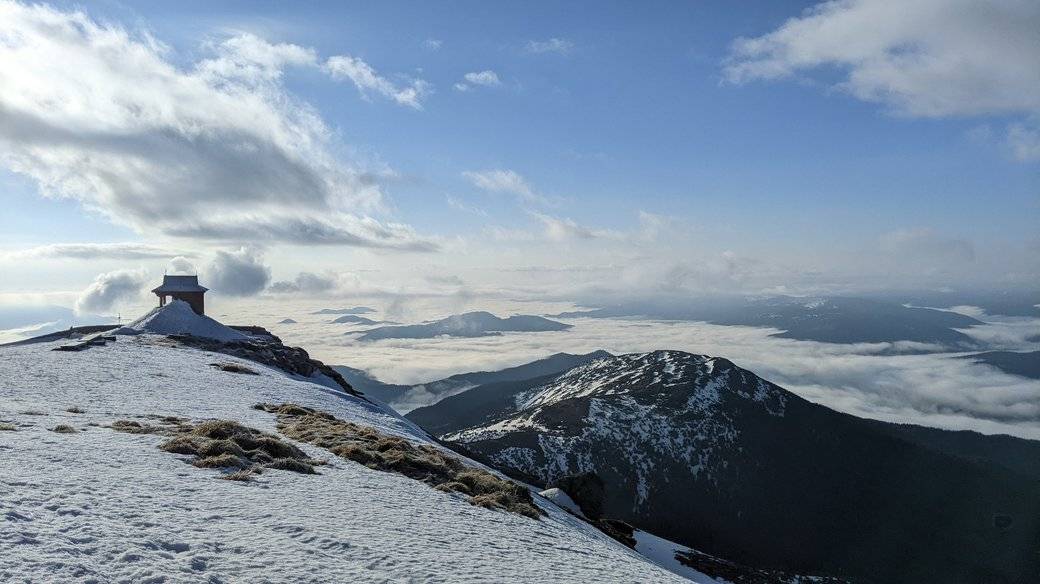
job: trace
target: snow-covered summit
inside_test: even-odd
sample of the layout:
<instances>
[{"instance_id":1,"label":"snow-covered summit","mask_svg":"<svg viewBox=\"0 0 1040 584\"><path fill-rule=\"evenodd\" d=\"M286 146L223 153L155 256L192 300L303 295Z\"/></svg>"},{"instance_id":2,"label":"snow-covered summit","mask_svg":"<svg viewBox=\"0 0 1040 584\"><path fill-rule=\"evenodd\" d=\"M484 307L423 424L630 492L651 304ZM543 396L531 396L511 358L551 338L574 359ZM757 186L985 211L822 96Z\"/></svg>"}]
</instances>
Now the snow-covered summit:
<instances>
[{"instance_id":1,"label":"snow-covered summit","mask_svg":"<svg viewBox=\"0 0 1040 584\"><path fill-rule=\"evenodd\" d=\"M114 331L113 334L122 335L132 335L146 333L167 335L174 334L183 334L226 342L247 339L248 336L227 326L207 316L196 314L187 302L174 299L165 305L156 308L129 324Z\"/></svg>"},{"instance_id":2,"label":"snow-covered summit","mask_svg":"<svg viewBox=\"0 0 1040 584\"><path fill-rule=\"evenodd\" d=\"M786 397L785 392L757 378L753 382L753 391L749 393L741 386L730 386L729 378L736 368L726 359L670 350L658 350L653 352L628 354L602 358L572 369L552 381L517 397L517 408L521 410L587 396L621 395L636 392L642 393L671 392L687 394L689 405L716 403L720 399L719 392L731 389L740 397L762 403L773 415L782 415Z\"/></svg>"}]
</instances>

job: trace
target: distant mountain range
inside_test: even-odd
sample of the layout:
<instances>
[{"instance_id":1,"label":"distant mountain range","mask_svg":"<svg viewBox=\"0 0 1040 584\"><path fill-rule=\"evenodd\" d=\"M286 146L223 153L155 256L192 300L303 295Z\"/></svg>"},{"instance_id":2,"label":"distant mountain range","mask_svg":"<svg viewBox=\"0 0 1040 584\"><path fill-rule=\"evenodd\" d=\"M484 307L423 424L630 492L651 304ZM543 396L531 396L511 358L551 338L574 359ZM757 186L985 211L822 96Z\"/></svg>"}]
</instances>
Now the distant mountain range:
<instances>
[{"instance_id":1,"label":"distant mountain range","mask_svg":"<svg viewBox=\"0 0 1040 584\"><path fill-rule=\"evenodd\" d=\"M337 309L321 309L311 314L323 315L338 314L367 314L376 312L374 309L362 306L357 307Z\"/></svg>"},{"instance_id":2,"label":"distant mountain range","mask_svg":"<svg viewBox=\"0 0 1040 584\"><path fill-rule=\"evenodd\" d=\"M334 367L354 388L391 406L399 412L406 412L452 395L474 387L497 383L509 383L527 379L557 374L587 362L611 355L603 350L583 355L559 353L525 364L496 371L485 371L457 374L440 380L414 385L389 384L380 382L364 371L346 366L338 366Z\"/></svg>"},{"instance_id":3,"label":"distant mountain range","mask_svg":"<svg viewBox=\"0 0 1040 584\"><path fill-rule=\"evenodd\" d=\"M499 335L504 332L535 332L558 331L569 329L572 325L557 322L539 316L519 315L502 318L488 312L480 311L456 315L427 323L411 325L388 326L380 327L366 331L358 340L367 341L386 339L427 339L442 336L465 337L478 337Z\"/></svg>"},{"instance_id":4,"label":"distant mountain range","mask_svg":"<svg viewBox=\"0 0 1040 584\"><path fill-rule=\"evenodd\" d=\"M558 374L482 385L412 412L406 416L460 450L472 453L509 472L567 490L579 504L676 542L752 566L835 576L858 582L918 583L1033 582L1040 569L1037 547L1040 530L1040 442L863 420L813 404L725 360L670 350L597 359ZM590 480L603 482L600 490L581 487Z\"/></svg>"},{"instance_id":5,"label":"distant mountain range","mask_svg":"<svg viewBox=\"0 0 1040 584\"><path fill-rule=\"evenodd\" d=\"M800 298L780 296L776 297L709 297L638 301L581 311L564 312L555 316L562 318L586 317L595 318L639 317L655 319L701 321L723 325L737 325L778 328L777 337L833 343L870 343L910 341L960 348L975 348L979 345L969 336L957 330L984 323L974 318L949 311L909 307L886 301L841 297Z\"/></svg>"},{"instance_id":6,"label":"distant mountain range","mask_svg":"<svg viewBox=\"0 0 1040 584\"><path fill-rule=\"evenodd\" d=\"M992 351L961 357L992 366L1006 373L1034 379L1040 379L1040 351L1024 352L1002 351Z\"/></svg>"}]
</instances>

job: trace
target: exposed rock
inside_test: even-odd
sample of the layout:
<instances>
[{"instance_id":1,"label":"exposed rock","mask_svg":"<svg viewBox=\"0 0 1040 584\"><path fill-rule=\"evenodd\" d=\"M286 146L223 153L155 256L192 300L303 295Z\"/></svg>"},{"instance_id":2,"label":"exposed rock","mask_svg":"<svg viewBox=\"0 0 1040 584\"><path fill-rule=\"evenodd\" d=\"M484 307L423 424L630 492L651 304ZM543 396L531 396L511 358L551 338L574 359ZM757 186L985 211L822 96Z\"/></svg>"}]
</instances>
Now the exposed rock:
<instances>
[{"instance_id":1,"label":"exposed rock","mask_svg":"<svg viewBox=\"0 0 1040 584\"><path fill-rule=\"evenodd\" d=\"M260 327L232 327L239 331L251 331L249 340L224 342L213 339L188 335L168 335L168 337L180 344L207 351L216 352L257 362L303 377L310 377L319 372L333 380L348 394L363 398L363 394L352 387L337 371L320 361L310 358L308 353L302 348L285 346L279 338Z\"/></svg>"}]
</instances>

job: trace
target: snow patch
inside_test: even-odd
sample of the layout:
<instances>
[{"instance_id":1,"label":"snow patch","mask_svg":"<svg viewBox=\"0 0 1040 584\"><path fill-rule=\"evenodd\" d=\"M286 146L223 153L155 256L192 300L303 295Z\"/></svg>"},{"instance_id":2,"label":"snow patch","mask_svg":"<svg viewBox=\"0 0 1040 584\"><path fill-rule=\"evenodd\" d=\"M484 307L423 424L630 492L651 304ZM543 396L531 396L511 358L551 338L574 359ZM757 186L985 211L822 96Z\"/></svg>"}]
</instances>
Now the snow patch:
<instances>
[{"instance_id":1,"label":"snow patch","mask_svg":"<svg viewBox=\"0 0 1040 584\"><path fill-rule=\"evenodd\" d=\"M687 552L691 549L637 529L633 534L636 541L636 551L660 566L699 584L730 584L725 581L712 578L679 562L676 558L676 552Z\"/></svg>"},{"instance_id":2,"label":"snow patch","mask_svg":"<svg viewBox=\"0 0 1040 584\"><path fill-rule=\"evenodd\" d=\"M196 314L187 302L179 300L172 300L164 306L158 307L129 324L114 331L115 335L131 335L147 333L164 335L181 334L209 338L225 342L249 339L247 335L228 327L209 317Z\"/></svg>"},{"instance_id":3,"label":"snow patch","mask_svg":"<svg viewBox=\"0 0 1040 584\"><path fill-rule=\"evenodd\" d=\"M553 487L540 492L539 495L551 501L558 506L569 511L579 517L586 518L584 514L579 507L568 494L559 488Z\"/></svg>"}]
</instances>

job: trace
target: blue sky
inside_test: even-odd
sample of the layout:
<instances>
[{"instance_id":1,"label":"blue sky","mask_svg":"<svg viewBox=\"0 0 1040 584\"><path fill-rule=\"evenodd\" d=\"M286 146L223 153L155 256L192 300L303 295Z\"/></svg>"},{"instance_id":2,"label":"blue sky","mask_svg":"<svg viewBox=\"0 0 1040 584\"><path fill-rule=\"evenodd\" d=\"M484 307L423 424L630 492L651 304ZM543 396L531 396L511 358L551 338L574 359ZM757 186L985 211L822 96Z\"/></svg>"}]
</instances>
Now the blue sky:
<instances>
[{"instance_id":1,"label":"blue sky","mask_svg":"<svg viewBox=\"0 0 1040 584\"><path fill-rule=\"evenodd\" d=\"M329 135L320 153L351 169L377 189L378 208L347 212L409 229L408 242L427 240L436 251L396 251L400 244L317 246L279 235L199 235L197 214L190 236L179 225L150 225L133 202L63 190L64 198L44 198L39 192L56 159L7 162L0 178L6 212L0 218L0 246L9 251L6 266L24 277L0 285L4 293L72 290L89 284L91 274L131 268L155 271L166 265L160 256L132 262L104 253L70 267L61 252L24 254L46 244L147 242L163 249L191 251L191 261L204 267L220 250L237 250L242 260L267 267L276 281L309 271L368 291L431 285L409 277L453 276L477 292L566 294L605 283L576 273L571 281L548 275L531 289L495 274L505 266L560 270L603 265L607 281L656 281L699 256L709 268L680 285L694 291L732 287L732 291L853 289L869 278L875 287L962 285L1036 286L1040 214L1040 106L1021 96L1034 79L1020 73L1036 44L1015 25L1040 22L1035 7L1014 0L993 3L993 22L981 21L968 2L909 2L899 38L872 38L870 26L831 42L843 19L861 19L886 28L886 12L867 0L814 9L812 2L762 2L735 9L731 3L363 3L149 2L53 3L55 15L80 9L103 29L126 29L130 43L162 42L156 58L186 74L219 51L220 44L243 35L274 46L292 45L312 52L309 63L278 64L276 107L300 107L318 117ZM329 69L332 56L358 59L391 88L423 87L418 98L407 104L373 86L361 87ZM966 67L963 55L990 33L1010 39L992 59L994 72ZM496 170L514 181L496 188L478 179ZM491 72L498 81L483 85L464 81L465 74ZM766 48L740 52L740 39L769 39ZM248 193L221 213L250 213ZM922 55L922 63L905 62L897 54L908 46ZM849 54L848 46L873 46L875 54ZM118 128L122 136L164 129ZM662 264L644 274L647 256ZM378 277L358 276L357 270L380 270ZM23 97L9 89L8 107ZM957 66L927 68L934 61Z\"/></svg>"}]
</instances>

